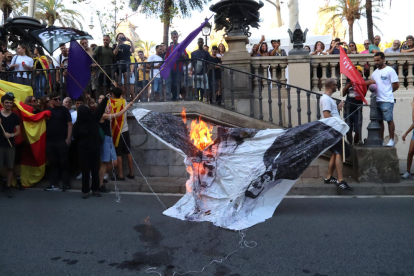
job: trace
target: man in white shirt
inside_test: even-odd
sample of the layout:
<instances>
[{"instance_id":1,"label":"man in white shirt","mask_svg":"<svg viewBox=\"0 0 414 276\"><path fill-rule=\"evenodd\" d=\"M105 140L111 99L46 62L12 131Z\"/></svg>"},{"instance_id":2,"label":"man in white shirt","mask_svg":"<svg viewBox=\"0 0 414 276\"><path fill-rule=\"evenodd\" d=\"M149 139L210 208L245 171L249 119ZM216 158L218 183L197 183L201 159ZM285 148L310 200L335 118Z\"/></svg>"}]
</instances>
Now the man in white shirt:
<instances>
[{"instance_id":1,"label":"man in white shirt","mask_svg":"<svg viewBox=\"0 0 414 276\"><path fill-rule=\"evenodd\" d=\"M328 174L324 181L325 184L335 184L340 188L344 190L352 191L353 189L349 187L347 183L343 177L343 145L341 140L331 148L330 148L332 155L329 163ZM337 105L331 96L337 89L337 83L335 79L330 78L325 81L325 94L321 97L320 102L320 109L322 112L322 118L336 117L340 118L338 109L340 110L344 107L344 102L342 102ZM338 179L334 178L333 174L335 167L337 171Z\"/></svg>"},{"instance_id":2,"label":"man in white shirt","mask_svg":"<svg viewBox=\"0 0 414 276\"><path fill-rule=\"evenodd\" d=\"M399 89L399 80L395 70L385 64L385 55L381 52L377 52L374 57L374 61L377 68L372 74L371 79L376 82L377 88L377 96L376 96L378 112L378 120L381 128L380 133L382 140L384 137L384 120L387 121L388 125L390 140L386 146L394 147L394 139L395 125L393 119L393 115L394 99L393 92Z\"/></svg>"},{"instance_id":3,"label":"man in white shirt","mask_svg":"<svg viewBox=\"0 0 414 276\"><path fill-rule=\"evenodd\" d=\"M152 78L156 76L152 83L152 93L154 93L154 97L153 97L155 101L160 101L161 83L160 79L159 70L161 63L153 63L152 69L153 68L154 68L151 73L150 77ZM151 55L147 60L147 65L146 65L148 69L151 69L151 62L155 62L158 61L162 62L163 58L161 57L163 49L163 45L157 45L156 47L156 51L155 55Z\"/></svg>"}]
</instances>

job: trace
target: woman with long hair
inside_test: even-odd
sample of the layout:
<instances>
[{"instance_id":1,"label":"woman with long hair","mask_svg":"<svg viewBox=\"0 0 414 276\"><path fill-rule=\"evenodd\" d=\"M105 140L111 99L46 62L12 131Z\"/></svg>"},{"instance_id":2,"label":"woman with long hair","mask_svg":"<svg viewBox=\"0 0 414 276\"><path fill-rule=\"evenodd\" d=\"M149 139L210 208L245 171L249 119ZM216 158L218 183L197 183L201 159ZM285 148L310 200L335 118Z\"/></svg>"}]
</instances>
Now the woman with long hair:
<instances>
[{"instance_id":1,"label":"woman with long hair","mask_svg":"<svg viewBox=\"0 0 414 276\"><path fill-rule=\"evenodd\" d=\"M11 62L10 68L17 72L22 72L24 73L18 73L12 82L13 82L26 85L31 85L30 77L31 79L30 73L25 72L22 71L31 71L33 68L33 59L29 56L31 56L28 46L21 44L19 44L17 48L17 55L14 56Z\"/></svg>"},{"instance_id":2,"label":"woman with long hair","mask_svg":"<svg viewBox=\"0 0 414 276\"><path fill-rule=\"evenodd\" d=\"M50 105L50 100L48 96L42 96L40 99L40 111L44 111L47 110L47 109Z\"/></svg>"},{"instance_id":3,"label":"woman with long hair","mask_svg":"<svg viewBox=\"0 0 414 276\"><path fill-rule=\"evenodd\" d=\"M226 51L226 49L223 43L220 43L218 46L218 50L217 57L221 58L224 54Z\"/></svg>"},{"instance_id":4,"label":"woman with long hair","mask_svg":"<svg viewBox=\"0 0 414 276\"><path fill-rule=\"evenodd\" d=\"M258 55L258 44L254 44L250 53L251 56L253 57L257 57Z\"/></svg>"},{"instance_id":5,"label":"woman with long hair","mask_svg":"<svg viewBox=\"0 0 414 276\"><path fill-rule=\"evenodd\" d=\"M269 54L268 50L268 46L266 42L263 42L260 46L259 55L262 56L268 56Z\"/></svg>"},{"instance_id":6,"label":"woman with long hair","mask_svg":"<svg viewBox=\"0 0 414 276\"><path fill-rule=\"evenodd\" d=\"M347 53L350 54L360 54L357 50L357 48L355 42L351 41L348 46L349 46L348 49Z\"/></svg>"},{"instance_id":7,"label":"woman with long hair","mask_svg":"<svg viewBox=\"0 0 414 276\"><path fill-rule=\"evenodd\" d=\"M314 48L314 52L310 53L310 55L328 55L327 51L326 53L325 50L325 44L321 41L317 41L315 44Z\"/></svg>"},{"instance_id":8,"label":"woman with long hair","mask_svg":"<svg viewBox=\"0 0 414 276\"><path fill-rule=\"evenodd\" d=\"M35 97L33 96L27 96L24 102L24 104L34 107L35 107L37 101Z\"/></svg>"},{"instance_id":9,"label":"woman with long hair","mask_svg":"<svg viewBox=\"0 0 414 276\"><path fill-rule=\"evenodd\" d=\"M11 70L10 66L13 58L13 54L11 52L7 52L3 55L2 70L5 71L11 71Z\"/></svg>"},{"instance_id":10,"label":"woman with long hair","mask_svg":"<svg viewBox=\"0 0 414 276\"><path fill-rule=\"evenodd\" d=\"M50 68L48 59L45 55L44 51L42 47L35 47L34 53L36 57L34 59L34 66L36 70L43 70L43 72L41 71L36 71L35 80L35 90L34 94L36 98L39 98L45 95L47 85L47 81L51 80L48 75L47 70ZM49 82L49 87L50 89L51 85Z\"/></svg>"}]
</instances>

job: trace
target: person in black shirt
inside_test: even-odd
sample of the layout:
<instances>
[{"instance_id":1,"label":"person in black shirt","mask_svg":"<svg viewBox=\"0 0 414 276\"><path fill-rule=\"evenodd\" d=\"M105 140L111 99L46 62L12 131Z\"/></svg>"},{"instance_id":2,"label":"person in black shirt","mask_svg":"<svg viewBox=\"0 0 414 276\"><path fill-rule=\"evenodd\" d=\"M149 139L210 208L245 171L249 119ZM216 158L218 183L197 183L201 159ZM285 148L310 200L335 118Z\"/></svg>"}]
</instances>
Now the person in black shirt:
<instances>
[{"instance_id":1,"label":"person in black shirt","mask_svg":"<svg viewBox=\"0 0 414 276\"><path fill-rule=\"evenodd\" d=\"M197 43L198 45L198 50L192 52L191 55L192 61L192 65L194 72L193 74L194 78L194 83L196 90L196 95L200 95L199 101L203 101L204 91L209 89L208 84L207 68L207 64L202 60L208 61L210 56L203 48L204 43L203 38L199 38Z\"/></svg>"},{"instance_id":2,"label":"person in black shirt","mask_svg":"<svg viewBox=\"0 0 414 276\"><path fill-rule=\"evenodd\" d=\"M65 107L60 105L61 103L61 99L58 93L53 92L49 94L50 101L48 109L51 113L50 119L46 122L46 154L49 161L50 169L50 186L44 189L47 191L58 190L59 169L61 171L63 183L62 190L63 191L70 188L69 170L68 161L68 148L71 143L72 131L72 119L69 110Z\"/></svg>"},{"instance_id":3,"label":"person in black shirt","mask_svg":"<svg viewBox=\"0 0 414 276\"><path fill-rule=\"evenodd\" d=\"M130 64L130 57L135 51L134 45L130 39L125 37L126 36L122 33L118 33L117 37L116 35L116 41L119 43L114 45L114 49L113 51L115 58L117 62L122 64L116 71L118 75L120 71L121 72L125 81L122 89L124 98L126 98L125 96L126 88L126 84L130 77L127 72L127 68L126 64ZM129 41L131 45L129 45L125 44L125 41Z\"/></svg>"},{"instance_id":4,"label":"person in black shirt","mask_svg":"<svg viewBox=\"0 0 414 276\"><path fill-rule=\"evenodd\" d=\"M221 72L219 64L221 65L222 61L220 60L222 59L217 56L218 48L217 46L212 46L212 53L209 59L209 61L219 65L214 65L210 64L211 69L210 69L208 74L209 84L210 89L212 93L210 95L210 102L212 102L212 94L215 93L217 94L216 102L220 103L221 99L219 87L219 83L221 79ZM213 72L214 74L214 84L213 81Z\"/></svg>"},{"instance_id":5,"label":"person in black shirt","mask_svg":"<svg viewBox=\"0 0 414 276\"><path fill-rule=\"evenodd\" d=\"M14 93L8 92L1 98L1 102L4 108L0 113L0 123L3 128L3 135L0 135L0 169L6 168L7 174L7 186L2 188L6 191L6 197L12 197L10 188L12 183L13 177L13 171L15 155L15 144L14 137L20 135L20 123L19 118L16 114L12 112L12 108L14 99Z\"/></svg>"}]
</instances>

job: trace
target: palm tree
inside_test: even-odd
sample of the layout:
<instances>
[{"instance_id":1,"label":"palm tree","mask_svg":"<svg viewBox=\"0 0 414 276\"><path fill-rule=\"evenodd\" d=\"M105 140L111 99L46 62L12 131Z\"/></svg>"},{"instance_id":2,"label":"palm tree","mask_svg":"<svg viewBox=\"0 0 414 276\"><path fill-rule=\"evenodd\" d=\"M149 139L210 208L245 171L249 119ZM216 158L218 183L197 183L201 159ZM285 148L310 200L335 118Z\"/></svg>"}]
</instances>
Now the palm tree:
<instances>
[{"instance_id":1,"label":"palm tree","mask_svg":"<svg viewBox=\"0 0 414 276\"><path fill-rule=\"evenodd\" d=\"M135 44L136 48L144 51L144 55L148 57L148 56L151 51L156 45L157 44L153 41L146 41L140 40Z\"/></svg>"},{"instance_id":2,"label":"palm tree","mask_svg":"<svg viewBox=\"0 0 414 276\"><path fill-rule=\"evenodd\" d=\"M334 20L338 19L342 22L347 21L349 28L349 40L352 41L354 40L353 34L354 35L353 29L354 23L358 22L359 19L367 17L366 10L366 6L362 4L362 0L336 0L337 5L331 6L327 6L321 9L320 9L319 13L323 14L332 13L332 16L326 24L325 33L332 29L333 27ZM379 12L379 4L373 4L371 11L376 13ZM378 16L372 15L373 19L381 20ZM371 23L377 30L379 30L375 23Z\"/></svg>"},{"instance_id":3,"label":"palm tree","mask_svg":"<svg viewBox=\"0 0 414 276\"><path fill-rule=\"evenodd\" d=\"M43 22L48 24L48 26L53 26L57 20L63 27L72 27L77 28L78 26L83 29L81 22L78 18L83 18L81 14L75 10L66 9L64 3L63 5L63 0L39 0L36 4L36 8L34 17L39 20ZM27 13L28 6L22 10Z\"/></svg>"},{"instance_id":4,"label":"palm tree","mask_svg":"<svg viewBox=\"0 0 414 276\"><path fill-rule=\"evenodd\" d=\"M11 14L16 15L19 13L19 9L24 8L22 7L27 6L27 0L1 0L0 3L0 10L2 11L3 15L3 22L6 22L7 18L9 18Z\"/></svg>"},{"instance_id":5,"label":"palm tree","mask_svg":"<svg viewBox=\"0 0 414 276\"><path fill-rule=\"evenodd\" d=\"M168 46L169 33L169 29L173 19L176 16L188 17L191 15L191 11L194 10L202 11L204 5L212 0L156 0L158 1L150 0L130 0L129 5L133 11L137 11L139 9L141 13L145 14L148 16L158 16L164 25L163 36L163 42ZM200 20L200 24L203 22Z\"/></svg>"},{"instance_id":6,"label":"palm tree","mask_svg":"<svg viewBox=\"0 0 414 276\"><path fill-rule=\"evenodd\" d=\"M372 7L372 3L374 2L378 2L382 5L385 0L366 0L366 6L365 4L366 10L367 26L368 38L372 44L374 39L373 26L374 26L373 22L373 18L372 14L373 12ZM392 0L390 0L390 7L391 9L392 1Z\"/></svg>"}]
</instances>

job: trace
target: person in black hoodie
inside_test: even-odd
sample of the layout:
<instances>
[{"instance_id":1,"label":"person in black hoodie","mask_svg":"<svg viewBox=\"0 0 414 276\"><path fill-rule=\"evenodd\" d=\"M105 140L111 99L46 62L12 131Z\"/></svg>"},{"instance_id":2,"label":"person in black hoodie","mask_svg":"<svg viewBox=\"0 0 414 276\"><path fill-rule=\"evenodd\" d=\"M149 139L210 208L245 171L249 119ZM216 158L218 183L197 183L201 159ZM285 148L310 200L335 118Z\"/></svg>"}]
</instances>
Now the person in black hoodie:
<instances>
[{"instance_id":1,"label":"person in black hoodie","mask_svg":"<svg viewBox=\"0 0 414 276\"><path fill-rule=\"evenodd\" d=\"M86 105L79 105L76 123L74 124L73 131L73 137L77 142L82 164L82 198L86 200L89 196L89 191L92 190L92 195L99 198L101 195L99 191L99 178L100 156L100 149L103 141L100 136L99 123L104 113L108 101L108 97L105 97L94 112ZM91 172L92 178L92 184L90 189L89 185L89 177Z\"/></svg>"}]
</instances>

